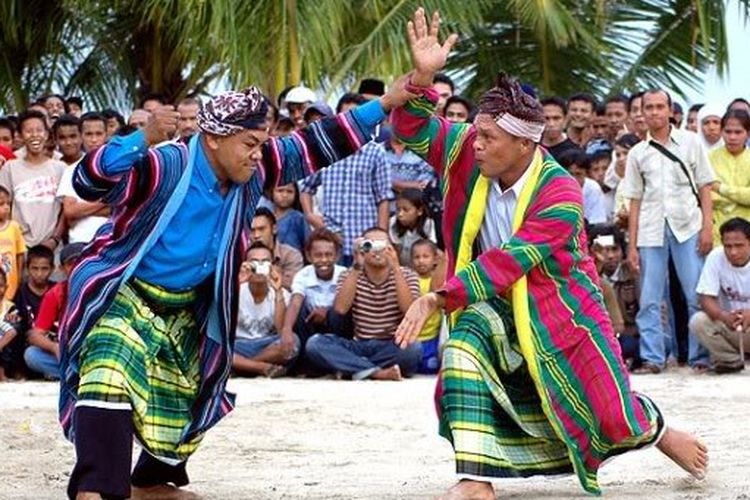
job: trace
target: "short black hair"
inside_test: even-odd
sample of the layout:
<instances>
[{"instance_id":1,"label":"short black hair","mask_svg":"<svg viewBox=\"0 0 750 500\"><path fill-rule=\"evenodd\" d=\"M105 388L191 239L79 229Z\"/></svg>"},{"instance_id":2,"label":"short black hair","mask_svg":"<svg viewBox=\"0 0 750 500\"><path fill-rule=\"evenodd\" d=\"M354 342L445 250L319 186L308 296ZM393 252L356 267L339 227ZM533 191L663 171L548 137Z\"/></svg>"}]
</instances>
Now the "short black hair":
<instances>
[{"instance_id":1,"label":"short black hair","mask_svg":"<svg viewBox=\"0 0 750 500\"><path fill-rule=\"evenodd\" d=\"M738 109L731 109L726 112L721 121L721 125L722 129L726 126L727 121L730 119L734 119L738 120L744 129L748 132L750 132L750 114L744 110Z\"/></svg>"},{"instance_id":2,"label":"short black hair","mask_svg":"<svg viewBox=\"0 0 750 500\"><path fill-rule=\"evenodd\" d=\"M17 129L19 133L22 131L24 123L32 119L37 119L41 120L44 126L45 130L49 131L47 121L47 117L41 112L36 110L30 109L20 113L18 118Z\"/></svg>"},{"instance_id":3,"label":"short black hair","mask_svg":"<svg viewBox=\"0 0 750 500\"><path fill-rule=\"evenodd\" d=\"M81 108L83 107L83 100L79 97L75 96L71 96L67 98L66 97L65 103L69 105L74 104Z\"/></svg>"},{"instance_id":4,"label":"short black hair","mask_svg":"<svg viewBox=\"0 0 750 500\"><path fill-rule=\"evenodd\" d=\"M606 108L604 104L599 104L595 109L595 116L605 116L606 114Z\"/></svg>"},{"instance_id":5,"label":"short black hair","mask_svg":"<svg viewBox=\"0 0 750 500\"><path fill-rule=\"evenodd\" d=\"M437 255L439 249L436 243L428 239L424 238L419 238L421 239L416 240L412 245L410 254L413 256L415 248L419 246L429 246L433 253L433 254Z\"/></svg>"},{"instance_id":6,"label":"short black hair","mask_svg":"<svg viewBox=\"0 0 750 500\"><path fill-rule=\"evenodd\" d=\"M369 78L364 78L360 83L358 90L358 94L369 94L381 96L385 93L385 85L383 81L379 79Z\"/></svg>"},{"instance_id":7,"label":"short black hair","mask_svg":"<svg viewBox=\"0 0 750 500\"><path fill-rule=\"evenodd\" d=\"M598 103L596 99L591 94L587 93L576 93L568 98L568 105L575 101L580 101L589 103L592 107L592 111L596 110Z\"/></svg>"},{"instance_id":8,"label":"short black hair","mask_svg":"<svg viewBox=\"0 0 750 500\"><path fill-rule=\"evenodd\" d=\"M697 103L692 105L691 105L688 110L689 114L691 112L695 112L695 113L699 112L701 108L706 104L702 103Z\"/></svg>"},{"instance_id":9,"label":"short black hair","mask_svg":"<svg viewBox=\"0 0 750 500\"><path fill-rule=\"evenodd\" d=\"M266 207L258 207L255 211L253 218L260 217L265 217L270 221L272 225L276 225L277 221L275 216L271 210Z\"/></svg>"},{"instance_id":10,"label":"short black hair","mask_svg":"<svg viewBox=\"0 0 750 500\"><path fill-rule=\"evenodd\" d=\"M636 134L629 133L621 136L616 140L615 145L629 149L631 148L636 144L642 140L635 135Z\"/></svg>"},{"instance_id":11,"label":"short black hair","mask_svg":"<svg viewBox=\"0 0 750 500\"><path fill-rule=\"evenodd\" d=\"M344 93L339 100L336 107L336 113L340 113L344 105L352 104L360 105L368 101L362 96L358 93Z\"/></svg>"},{"instance_id":12,"label":"short black hair","mask_svg":"<svg viewBox=\"0 0 750 500\"><path fill-rule=\"evenodd\" d=\"M561 153L556 161L568 171L574 165L575 165L588 171L591 167L590 159L582 149L578 148L572 148Z\"/></svg>"},{"instance_id":13,"label":"short black hair","mask_svg":"<svg viewBox=\"0 0 750 500\"><path fill-rule=\"evenodd\" d=\"M42 245L37 245L28 249L26 264L27 268L33 260L38 259L46 259L52 267L54 264L54 252L46 246Z\"/></svg>"},{"instance_id":14,"label":"short black hair","mask_svg":"<svg viewBox=\"0 0 750 500\"><path fill-rule=\"evenodd\" d=\"M632 108L632 106L633 102L637 99L642 98L645 92L644 91L640 91L631 95L628 101L628 109Z\"/></svg>"},{"instance_id":15,"label":"short black hair","mask_svg":"<svg viewBox=\"0 0 750 500\"><path fill-rule=\"evenodd\" d=\"M605 110L606 106L612 103L622 103L625 107L627 112L631 111L630 110L630 105L628 97L624 95L620 94L621 95L616 95L608 97L605 101Z\"/></svg>"},{"instance_id":16,"label":"short black hair","mask_svg":"<svg viewBox=\"0 0 750 500\"><path fill-rule=\"evenodd\" d=\"M540 102L543 107L545 106L552 105L559 107L563 111L563 115L567 114L568 108L567 104L563 98L558 96L552 96L541 100Z\"/></svg>"},{"instance_id":17,"label":"short black hair","mask_svg":"<svg viewBox=\"0 0 750 500\"><path fill-rule=\"evenodd\" d=\"M446 110L451 104L460 104L464 106L468 111L469 119L471 119L475 108L472 102L465 98L459 95L454 95L446 100L445 106Z\"/></svg>"},{"instance_id":18,"label":"short black hair","mask_svg":"<svg viewBox=\"0 0 750 500\"><path fill-rule=\"evenodd\" d=\"M107 120L114 118L116 119L120 127L126 126L125 118L120 113L115 110L111 109L106 109L101 112L102 116Z\"/></svg>"},{"instance_id":19,"label":"short black hair","mask_svg":"<svg viewBox=\"0 0 750 500\"><path fill-rule=\"evenodd\" d=\"M721 225L719 230L722 238L726 233L731 232L740 232L744 234L746 238L750 239L750 222L743 218L739 217L735 217L728 220Z\"/></svg>"},{"instance_id":20,"label":"short black hair","mask_svg":"<svg viewBox=\"0 0 750 500\"><path fill-rule=\"evenodd\" d=\"M596 238L600 236L613 236L616 245L625 253L626 247L626 241L624 232L615 225L604 223L602 224L592 224L587 227L587 236L589 248L593 245Z\"/></svg>"},{"instance_id":21,"label":"short black hair","mask_svg":"<svg viewBox=\"0 0 750 500\"><path fill-rule=\"evenodd\" d=\"M455 92L455 85L452 79L443 73L436 73L433 78L433 83L442 83L447 84L450 88L452 93Z\"/></svg>"},{"instance_id":22,"label":"short black hair","mask_svg":"<svg viewBox=\"0 0 750 500\"><path fill-rule=\"evenodd\" d=\"M93 121L101 121L104 125L106 131L107 121L103 114L96 112L87 112L82 115L80 119L81 125L81 129L84 122Z\"/></svg>"},{"instance_id":23,"label":"short black hair","mask_svg":"<svg viewBox=\"0 0 750 500\"><path fill-rule=\"evenodd\" d=\"M389 232L381 227L377 226L372 226L361 232L360 237L364 237L367 234L373 232L378 232L382 233L386 235L388 240L390 241L390 236Z\"/></svg>"},{"instance_id":24,"label":"short black hair","mask_svg":"<svg viewBox=\"0 0 750 500\"><path fill-rule=\"evenodd\" d=\"M146 102L150 100L154 100L158 102L163 105L168 103L165 98L161 93L150 92L144 95L140 102L139 108L143 108L143 106Z\"/></svg>"},{"instance_id":25,"label":"short black hair","mask_svg":"<svg viewBox=\"0 0 750 500\"><path fill-rule=\"evenodd\" d=\"M11 135L15 135L16 130L16 126L13 120L8 117L1 117L0 120L0 128L4 128L9 130L11 131Z\"/></svg>"},{"instance_id":26,"label":"short black hair","mask_svg":"<svg viewBox=\"0 0 750 500\"><path fill-rule=\"evenodd\" d=\"M246 252L246 255L249 251L257 249L263 249L269 252L269 253L273 258L273 250L271 249L261 241L254 241L248 248Z\"/></svg>"},{"instance_id":27,"label":"short black hair","mask_svg":"<svg viewBox=\"0 0 750 500\"><path fill-rule=\"evenodd\" d=\"M60 127L65 126L75 126L80 133L81 129L82 120L71 114L64 114L57 119L53 125L52 129L55 136L56 136L58 132Z\"/></svg>"},{"instance_id":28,"label":"short black hair","mask_svg":"<svg viewBox=\"0 0 750 500\"><path fill-rule=\"evenodd\" d=\"M134 126L130 125L122 125L115 131L114 135L119 137L124 136L130 135L132 133L138 130L138 128Z\"/></svg>"}]
</instances>

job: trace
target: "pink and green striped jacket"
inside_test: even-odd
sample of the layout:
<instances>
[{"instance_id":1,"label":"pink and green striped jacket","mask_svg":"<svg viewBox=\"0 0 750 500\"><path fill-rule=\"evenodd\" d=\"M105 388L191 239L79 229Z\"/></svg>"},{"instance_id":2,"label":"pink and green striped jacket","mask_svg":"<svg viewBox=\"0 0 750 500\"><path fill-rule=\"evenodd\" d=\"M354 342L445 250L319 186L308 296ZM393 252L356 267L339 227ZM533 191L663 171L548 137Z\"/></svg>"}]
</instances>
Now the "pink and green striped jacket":
<instances>
[{"instance_id":1,"label":"pink and green striped jacket","mask_svg":"<svg viewBox=\"0 0 750 500\"><path fill-rule=\"evenodd\" d=\"M511 301L520 346L547 416L559 437L568 447L570 458L584 489L598 494L596 471L605 458L654 441L660 426L653 405L630 391L628 378L604 303L594 262L588 255L582 210L582 192L576 181L540 147L531 165L532 173L518 201L510 240L477 256L473 250L484 217L491 180L481 175L474 159L473 147L476 131L471 124L454 124L433 116L437 95L434 90L409 85L409 90L420 96L393 112L391 118L395 134L410 148L425 158L440 176L444 202L443 229L449 270L445 286L447 311L458 311L472 304L499 296Z\"/></svg>"}]
</instances>

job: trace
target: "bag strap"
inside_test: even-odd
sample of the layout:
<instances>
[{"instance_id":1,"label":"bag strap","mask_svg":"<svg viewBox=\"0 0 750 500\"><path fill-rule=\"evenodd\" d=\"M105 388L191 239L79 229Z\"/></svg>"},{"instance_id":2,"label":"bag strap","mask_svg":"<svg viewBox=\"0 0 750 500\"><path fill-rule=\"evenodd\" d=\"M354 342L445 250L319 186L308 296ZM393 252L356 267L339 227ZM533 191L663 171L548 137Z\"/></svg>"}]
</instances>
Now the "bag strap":
<instances>
[{"instance_id":1,"label":"bag strap","mask_svg":"<svg viewBox=\"0 0 750 500\"><path fill-rule=\"evenodd\" d=\"M701 208L701 202L700 197L692 178L689 173L687 168L681 159L666 148L661 144L651 139L648 144L653 147L662 154L672 161L678 163L682 171L687 178L692 192L696 199L698 207Z\"/></svg>"}]
</instances>

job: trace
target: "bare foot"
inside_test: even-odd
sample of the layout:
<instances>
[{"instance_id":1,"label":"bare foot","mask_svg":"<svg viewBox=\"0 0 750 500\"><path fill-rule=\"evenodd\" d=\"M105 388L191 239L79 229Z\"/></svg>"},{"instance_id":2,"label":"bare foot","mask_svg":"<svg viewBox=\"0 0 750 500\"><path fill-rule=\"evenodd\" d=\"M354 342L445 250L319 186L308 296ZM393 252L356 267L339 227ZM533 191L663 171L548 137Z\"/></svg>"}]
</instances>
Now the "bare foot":
<instances>
[{"instance_id":1,"label":"bare foot","mask_svg":"<svg viewBox=\"0 0 750 500\"><path fill-rule=\"evenodd\" d=\"M196 494L171 485L164 484L148 487L137 487L133 486L131 489L131 500L198 500L201 498Z\"/></svg>"},{"instance_id":2,"label":"bare foot","mask_svg":"<svg viewBox=\"0 0 750 500\"><path fill-rule=\"evenodd\" d=\"M493 486L489 483L470 480L462 480L445 492L438 500L495 500L496 497Z\"/></svg>"},{"instance_id":3,"label":"bare foot","mask_svg":"<svg viewBox=\"0 0 750 500\"><path fill-rule=\"evenodd\" d=\"M369 378L376 380L383 380L398 381L402 380L402 377L399 365L395 365L384 369L380 369L373 373Z\"/></svg>"},{"instance_id":4,"label":"bare foot","mask_svg":"<svg viewBox=\"0 0 750 500\"><path fill-rule=\"evenodd\" d=\"M671 459L682 468L699 480L705 477L708 464L708 452L707 447L694 436L688 433L667 427L664 435L657 445L657 448Z\"/></svg>"},{"instance_id":5,"label":"bare foot","mask_svg":"<svg viewBox=\"0 0 750 500\"><path fill-rule=\"evenodd\" d=\"M102 496L98 493L94 492L78 492L76 496L76 500L102 500Z\"/></svg>"}]
</instances>

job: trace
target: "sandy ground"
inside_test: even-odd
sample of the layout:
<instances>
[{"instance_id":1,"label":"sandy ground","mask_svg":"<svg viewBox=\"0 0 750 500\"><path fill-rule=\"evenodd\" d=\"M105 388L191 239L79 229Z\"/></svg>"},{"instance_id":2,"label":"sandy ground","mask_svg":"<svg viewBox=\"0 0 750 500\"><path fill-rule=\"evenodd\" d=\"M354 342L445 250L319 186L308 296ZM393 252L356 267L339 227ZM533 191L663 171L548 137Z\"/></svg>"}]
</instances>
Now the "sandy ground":
<instances>
[{"instance_id":1,"label":"sandy ground","mask_svg":"<svg viewBox=\"0 0 750 500\"><path fill-rule=\"evenodd\" d=\"M433 378L419 378L399 383L308 380L232 380L229 387L239 395L237 409L209 433L188 467L192 481L191 490L208 499L431 499L454 482L450 445L436 435L436 420L432 408ZM607 498L702 499L750 499L750 447L747 440L750 405L750 373L725 376L693 376L683 369L657 376L641 376L633 379L634 389L648 393L660 404L670 423L700 433L712 452L708 479L696 483L654 449L627 454L606 465L599 475L604 493ZM0 383L0 499L62 499L74 455L72 446L63 439L56 421L57 384L49 383ZM587 497L571 477L553 479L506 480L495 483L499 498L530 498L563 499Z\"/></svg>"}]
</instances>

